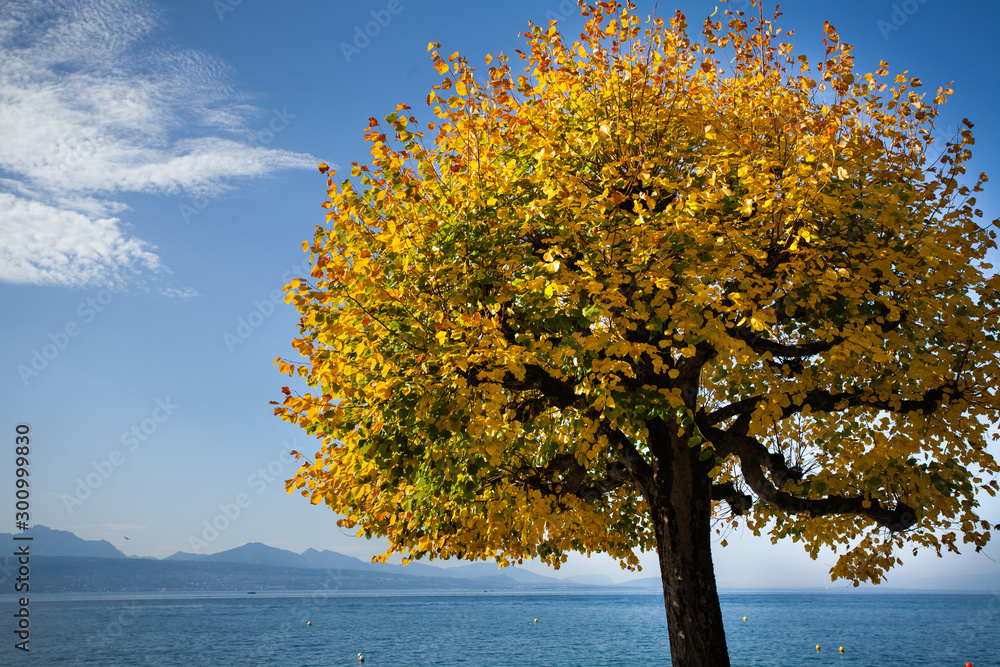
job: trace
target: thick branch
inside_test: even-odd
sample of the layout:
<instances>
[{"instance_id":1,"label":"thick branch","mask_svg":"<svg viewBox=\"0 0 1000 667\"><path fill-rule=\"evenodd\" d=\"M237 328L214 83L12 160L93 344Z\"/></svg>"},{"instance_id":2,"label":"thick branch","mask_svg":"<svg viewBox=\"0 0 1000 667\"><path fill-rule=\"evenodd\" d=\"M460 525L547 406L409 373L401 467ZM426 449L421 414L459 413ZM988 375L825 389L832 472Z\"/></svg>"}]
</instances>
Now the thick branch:
<instances>
[{"instance_id":1,"label":"thick branch","mask_svg":"<svg viewBox=\"0 0 1000 667\"><path fill-rule=\"evenodd\" d=\"M792 344L779 343L757 333L749 326L745 325L733 328L730 335L744 342L753 350L759 354L769 353L774 357L790 360L799 360L829 351L846 340L847 336L834 336L827 340L803 342ZM891 308L882 303L876 302L870 305L874 312L860 323L863 328L873 328L885 333L898 329L907 319L907 312L902 310L896 320L890 321ZM783 300L777 300L772 307L772 311L779 323L796 319L787 309ZM769 277L776 266L773 262L767 265ZM873 284L868 287L877 295L879 289L879 285Z\"/></svg>"},{"instance_id":2,"label":"thick branch","mask_svg":"<svg viewBox=\"0 0 1000 667\"><path fill-rule=\"evenodd\" d=\"M765 399L767 395L759 395L737 401L706 415L703 411L699 411L698 420L699 425L709 427L715 426L731 418L746 414L752 413L758 403Z\"/></svg>"},{"instance_id":3,"label":"thick branch","mask_svg":"<svg viewBox=\"0 0 1000 667\"><path fill-rule=\"evenodd\" d=\"M789 479L800 479L800 475L796 470L788 468L783 456L771 452L754 438L741 435L732 435L720 429L709 427L705 435L709 437L720 454L734 454L740 459L740 468L744 481L757 496L769 504L785 512L815 516L834 514L851 514L865 516L893 531L903 531L913 526L917 519L913 509L901 503L892 508L883 507L879 501L864 498L833 495L818 499L802 498L780 490ZM766 469L776 483L771 482L764 473Z\"/></svg>"},{"instance_id":4,"label":"thick branch","mask_svg":"<svg viewBox=\"0 0 1000 667\"><path fill-rule=\"evenodd\" d=\"M781 416L782 419L799 413L807 404L813 411L834 412L856 407L869 407L897 414L921 413L926 414L934 413L946 398L958 398L963 394L953 382L927 390L920 399L905 399L896 401L880 399L866 393L865 388L854 387L852 392L831 393L825 390L815 389L808 392L800 405L793 404L784 409Z\"/></svg>"},{"instance_id":5,"label":"thick branch","mask_svg":"<svg viewBox=\"0 0 1000 667\"><path fill-rule=\"evenodd\" d=\"M617 460L609 463L603 478L585 483L588 470L576 460L572 454L558 454L546 466L522 469L523 473L528 473L523 480L524 484L552 495L572 494L584 499L600 497L630 482L625 466ZM561 472L563 476L560 481L554 481Z\"/></svg>"},{"instance_id":6,"label":"thick branch","mask_svg":"<svg viewBox=\"0 0 1000 667\"><path fill-rule=\"evenodd\" d=\"M773 357L788 358L804 358L828 351L843 341L842 337L836 337L828 341L816 341L791 345L778 343L752 332L748 327L744 330L737 330L733 332L733 337L743 340L751 349L759 354L770 353Z\"/></svg>"},{"instance_id":7,"label":"thick branch","mask_svg":"<svg viewBox=\"0 0 1000 667\"><path fill-rule=\"evenodd\" d=\"M602 423L599 429L599 433L605 436L614 449L619 462L623 465L630 478L645 496L652 490L651 485L653 481L653 471L650 465L630 440L619 430Z\"/></svg>"},{"instance_id":8,"label":"thick branch","mask_svg":"<svg viewBox=\"0 0 1000 667\"><path fill-rule=\"evenodd\" d=\"M504 376L497 381L503 388L513 391L537 391L545 398L538 401L544 405L563 409L573 404L577 399L573 383L556 378L542 367L537 365L526 365L524 377L519 379L513 372L507 371ZM463 375L470 386L477 386L484 382L478 375L484 370L479 367L471 366Z\"/></svg>"},{"instance_id":9,"label":"thick branch","mask_svg":"<svg viewBox=\"0 0 1000 667\"><path fill-rule=\"evenodd\" d=\"M734 515L741 515L752 506L753 502L752 496L740 492L730 483L716 484L712 486L712 500L723 501L727 503Z\"/></svg>"},{"instance_id":10,"label":"thick branch","mask_svg":"<svg viewBox=\"0 0 1000 667\"><path fill-rule=\"evenodd\" d=\"M851 392L843 392L833 393L823 389L814 389L806 393L800 404L791 404L782 411L780 418L784 419L799 413L808 405L813 412L820 411L830 413L857 407L869 407L897 414L906 414L919 412L929 414L933 412L948 398L960 398L963 392L952 382L926 391L920 399L905 399L897 401L878 399L867 393L863 387L853 387ZM734 417L749 416L760 402L766 399L768 395L757 395L732 403L707 414L699 410L697 421L702 429L713 427Z\"/></svg>"}]
</instances>

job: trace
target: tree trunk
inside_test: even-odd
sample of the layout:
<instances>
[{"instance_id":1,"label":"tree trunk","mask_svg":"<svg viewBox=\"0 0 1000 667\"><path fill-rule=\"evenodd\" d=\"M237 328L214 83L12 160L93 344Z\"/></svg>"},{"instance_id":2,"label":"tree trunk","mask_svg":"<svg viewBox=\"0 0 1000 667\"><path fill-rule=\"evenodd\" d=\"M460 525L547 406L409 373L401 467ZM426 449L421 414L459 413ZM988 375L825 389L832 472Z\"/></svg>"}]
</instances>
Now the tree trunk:
<instances>
[{"instance_id":1,"label":"tree trunk","mask_svg":"<svg viewBox=\"0 0 1000 667\"><path fill-rule=\"evenodd\" d=\"M711 485L706 465L698 460L699 448L692 448L672 438L673 442L665 447L656 463L652 488L647 500L655 530L667 617L672 667L729 667L729 660L711 553Z\"/></svg>"}]
</instances>

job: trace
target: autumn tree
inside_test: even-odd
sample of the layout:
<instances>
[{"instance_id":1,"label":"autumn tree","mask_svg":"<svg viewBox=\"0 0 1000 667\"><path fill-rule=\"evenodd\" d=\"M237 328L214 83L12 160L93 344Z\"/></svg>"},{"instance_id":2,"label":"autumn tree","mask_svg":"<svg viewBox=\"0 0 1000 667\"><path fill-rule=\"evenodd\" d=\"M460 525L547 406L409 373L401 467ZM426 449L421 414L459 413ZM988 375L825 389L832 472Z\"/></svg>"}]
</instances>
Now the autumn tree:
<instances>
[{"instance_id":1,"label":"autumn tree","mask_svg":"<svg viewBox=\"0 0 1000 667\"><path fill-rule=\"evenodd\" d=\"M692 40L684 17L642 19L615 1L581 7L587 24L579 40L567 44L554 25L530 28L522 71L504 55L486 58L486 73L428 46L442 80L427 97L436 119L422 127L406 105L368 128L372 166L353 164L349 179L328 181L327 221L304 246L315 262L310 279L291 281L287 294L302 316L295 347L307 361L276 359L281 371L306 377L313 392L287 394L275 412L318 437L322 446L287 485L341 515L340 525L388 540L387 556L495 559L504 565L530 557L558 567L568 552L605 552L634 569L639 549L659 554L673 665L721 667L729 663L711 556L713 530L731 525L800 542L814 557L825 547L840 554L831 576L878 583L904 547L956 550L964 542L979 550L989 539L991 526L977 517L977 493L995 494L998 467L985 442L997 417L998 281L985 261L994 237L974 203L986 175L962 185L973 139L970 122L947 146L933 141L935 120L951 89L926 94L907 72L891 77L884 61L873 74L855 75L850 48L827 23L820 63L795 54L774 20L727 11L723 21L706 19L701 36Z\"/></svg>"}]
</instances>

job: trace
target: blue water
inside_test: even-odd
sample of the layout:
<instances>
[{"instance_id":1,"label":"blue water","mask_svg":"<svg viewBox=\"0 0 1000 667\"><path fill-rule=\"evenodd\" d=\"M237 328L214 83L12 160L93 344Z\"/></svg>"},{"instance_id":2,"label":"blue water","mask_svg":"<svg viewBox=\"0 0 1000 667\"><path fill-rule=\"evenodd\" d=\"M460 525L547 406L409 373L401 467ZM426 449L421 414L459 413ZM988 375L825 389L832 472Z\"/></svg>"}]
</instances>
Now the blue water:
<instances>
[{"instance_id":1,"label":"blue water","mask_svg":"<svg viewBox=\"0 0 1000 667\"><path fill-rule=\"evenodd\" d=\"M392 594L336 592L321 593L262 593L52 594L31 597L30 655L14 649L12 615L16 603L6 594L0 600L6 625L0 650L0 664L65 665L99 665L103 667L269 665L288 667L356 665L358 652L366 654L366 667L438 665L577 667L669 665L663 600L658 594L534 592ZM896 594L723 593L722 606L733 665L771 667L798 665L917 666L921 665L1000 667L1000 595Z\"/></svg>"}]
</instances>

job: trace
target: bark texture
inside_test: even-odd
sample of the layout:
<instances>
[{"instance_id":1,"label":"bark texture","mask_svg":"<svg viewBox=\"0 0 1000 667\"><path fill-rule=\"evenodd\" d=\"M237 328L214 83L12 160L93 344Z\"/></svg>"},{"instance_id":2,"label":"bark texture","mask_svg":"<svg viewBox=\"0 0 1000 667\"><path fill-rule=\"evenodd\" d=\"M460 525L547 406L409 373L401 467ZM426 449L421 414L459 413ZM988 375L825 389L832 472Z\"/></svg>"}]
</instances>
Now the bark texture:
<instances>
[{"instance_id":1,"label":"bark texture","mask_svg":"<svg viewBox=\"0 0 1000 667\"><path fill-rule=\"evenodd\" d=\"M730 663L711 554L711 510L712 488L706 464L698 460L699 448L692 448L678 438L669 438L674 441L658 448L651 487L646 496L655 530L668 624L672 667L729 667Z\"/></svg>"}]
</instances>

